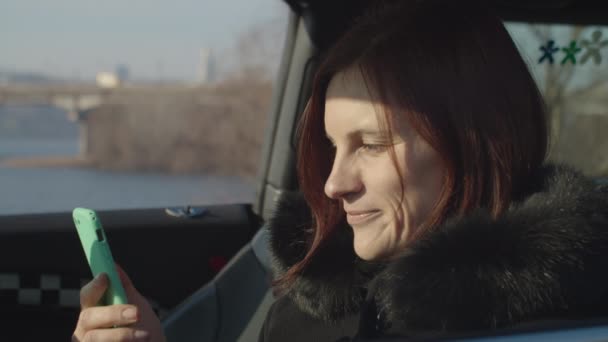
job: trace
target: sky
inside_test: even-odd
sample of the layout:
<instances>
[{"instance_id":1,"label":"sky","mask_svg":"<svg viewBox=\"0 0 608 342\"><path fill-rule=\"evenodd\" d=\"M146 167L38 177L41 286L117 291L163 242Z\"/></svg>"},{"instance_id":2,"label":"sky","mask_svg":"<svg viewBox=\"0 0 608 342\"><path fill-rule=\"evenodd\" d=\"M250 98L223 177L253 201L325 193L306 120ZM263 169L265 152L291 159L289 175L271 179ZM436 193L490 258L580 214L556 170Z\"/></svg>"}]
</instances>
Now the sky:
<instances>
[{"instance_id":1,"label":"sky","mask_svg":"<svg viewBox=\"0 0 608 342\"><path fill-rule=\"evenodd\" d=\"M114 71L117 65L126 64L133 79L157 79L196 80L202 49L211 49L219 68L240 35L256 25L275 25L281 29L286 28L287 6L280 0L0 0L0 70L7 71L40 72L54 77L92 80L98 71ZM282 41L277 43L277 49L281 49Z\"/></svg>"}]
</instances>

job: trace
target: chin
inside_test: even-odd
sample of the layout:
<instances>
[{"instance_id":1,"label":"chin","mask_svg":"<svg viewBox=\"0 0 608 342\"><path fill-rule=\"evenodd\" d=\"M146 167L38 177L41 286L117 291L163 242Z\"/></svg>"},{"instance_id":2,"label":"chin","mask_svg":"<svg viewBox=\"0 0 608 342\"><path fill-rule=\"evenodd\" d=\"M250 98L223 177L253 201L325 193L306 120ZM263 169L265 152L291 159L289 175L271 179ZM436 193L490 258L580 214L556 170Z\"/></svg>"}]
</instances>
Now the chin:
<instances>
[{"instance_id":1,"label":"chin","mask_svg":"<svg viewBox=\"0 0 608 342\"><path fill-rule=\"evenodd\" d=\"M391 245L387 239L386 232L387 226L381 222L380 224L370 225L362 227L353 228L354 236L353 241L355 254L360 258L367 261L376 261L384 259L390 256L392 252Z\"/></svg>"},{"instance_id":2,"label":"chin","mask_svg":"<svg viewBox=\"0 0 608 342\"><path fill-rule=\"evenodd\" d=\"M354 250L357 256L362 259L368 261L372 261L377 260L382 258L382 253L374 246L370 246L369 243L363 243L359 242L359 244L355 238L354 245Z\"/></svg>"}]
</instances>

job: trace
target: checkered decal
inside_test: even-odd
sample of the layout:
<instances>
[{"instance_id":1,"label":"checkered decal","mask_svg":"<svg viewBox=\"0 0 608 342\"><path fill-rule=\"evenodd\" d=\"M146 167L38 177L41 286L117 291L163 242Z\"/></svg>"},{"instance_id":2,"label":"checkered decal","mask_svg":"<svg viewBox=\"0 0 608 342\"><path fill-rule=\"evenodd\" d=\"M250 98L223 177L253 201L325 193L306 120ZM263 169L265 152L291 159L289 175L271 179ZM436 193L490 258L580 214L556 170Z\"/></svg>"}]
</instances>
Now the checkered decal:
<instances>
[{"instance_id":1,"label":"checkered decal","mask_svg":"<svg viewBox=\"0 0 608 342\"><path fill-rule=\"evenodd\" d=\"M0 273L0 307L13 306L30 306L80 309L80 303L79 295L81 287L88 283L91 279L63 276L48 274L37 275L10 273ZM166 315L167 311L160 307L154 300L148 299L155 312L162 318Z\"/></svg>"}]
</instances>

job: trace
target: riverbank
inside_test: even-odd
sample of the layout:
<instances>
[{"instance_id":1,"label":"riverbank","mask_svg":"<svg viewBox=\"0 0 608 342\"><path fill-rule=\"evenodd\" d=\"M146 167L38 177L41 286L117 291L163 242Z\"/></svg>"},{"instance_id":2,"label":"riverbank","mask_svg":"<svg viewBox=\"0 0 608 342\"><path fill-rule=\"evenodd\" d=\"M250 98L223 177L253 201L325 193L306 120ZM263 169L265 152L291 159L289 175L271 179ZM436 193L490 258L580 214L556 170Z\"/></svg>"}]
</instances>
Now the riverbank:
<instances>
[{"instance_id":1,"label":"riverbank","mask_svg":"<svg viewBox=\"0 0 608 342\"><path fill-rule=\"evenodd\" d=\"M0 167L23 168L63 168L86 167L91 167L92 163L83 158L75 156L44 156L42 157L24 157L20 158L14 157L0 160Z\"/></svg>"}]
</instances>

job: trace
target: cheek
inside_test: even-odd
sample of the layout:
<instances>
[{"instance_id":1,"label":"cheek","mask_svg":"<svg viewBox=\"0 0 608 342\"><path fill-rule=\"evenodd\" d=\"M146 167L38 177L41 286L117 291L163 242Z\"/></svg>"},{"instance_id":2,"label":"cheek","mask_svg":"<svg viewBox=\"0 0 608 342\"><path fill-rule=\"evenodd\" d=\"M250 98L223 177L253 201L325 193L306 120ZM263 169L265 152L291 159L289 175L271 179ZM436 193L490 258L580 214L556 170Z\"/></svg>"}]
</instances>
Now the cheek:
<instances>
[{"instance_id":1,"label":"cheek","mask_svg":"<svg viewBox=\"0 0 608 342\"><path fill-rule=\"evenodd\" d=\"M411 149L404 154L404 163L407 175L414 182L420 186L436 185L438 179L440 180L443 173L443 166L439 154L427 143L419 137L412 144Z\"/></svg>"},{"instance_id":2,"label":"cheek","mask_svg":"<svg viewBox=\"0 0 608 342\"><path fill-rule=\"evenodd\" d=\"M402 202L402 185L401 177L395 168L395 165L388 154L382 158L378 158L367 167L368 173L365 183L366 196L370 204L383 211L383 217L381 221L392 228L396 225L400 226L404 226L404 212L407 199L405 195ZM407 184L404 179L403 185L405 191L403 194L406 195L407 191ZM403 175L403 163L401 160L400 165Z\"/></svg>"},{"instance_id":3,"label":"cheek","mask_svg":"<svg viewBox=\"0 0 608 342\"><path fill-rule=\"evenodd\" d=\"M406 193L406 200L409 204L408 213L410 224L416 227L426 221L437 201L442 189L444 170L443 165L437 153L425 143L411 155L406 155L406 161L407 168L404 176Z\"/></svg>"},{"instance_id":4,"label":"cheek","mask_svg":"<svg viewBox=\"0 0 608 342\"><path fill-rule=\"evenodd\" d=\"M386 155L371 161L366 169L367 176L365 178L366 189L369 194L380 199L394 203L399 201L401 197L401 188L402 184L401 177L397 171L395 165L390 157ZM400 167L403 171L403 164L401 163Z\"/></svg>"},{"instance_id":5,"label":"cheek","mask_svg":"<svg viewBox=\"0 0 608 342\"><path fill-rule=\"evenodd\" d=\"M413 143L401 146L395 149L398 164L400 168L401 175L395 175L386 180L387 186L392 187L392 202L395 207L398 207L398 212L394 215L397 222L410 234L426 219L436 200L440 187L443 175L439 160L438 155L426 142L419 140ZM401 192L401 179L403 186L403 195Z\"/></svg>"}]
</instances>

